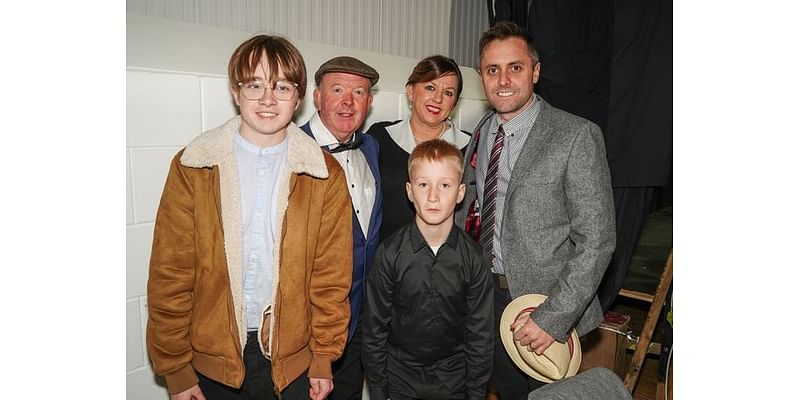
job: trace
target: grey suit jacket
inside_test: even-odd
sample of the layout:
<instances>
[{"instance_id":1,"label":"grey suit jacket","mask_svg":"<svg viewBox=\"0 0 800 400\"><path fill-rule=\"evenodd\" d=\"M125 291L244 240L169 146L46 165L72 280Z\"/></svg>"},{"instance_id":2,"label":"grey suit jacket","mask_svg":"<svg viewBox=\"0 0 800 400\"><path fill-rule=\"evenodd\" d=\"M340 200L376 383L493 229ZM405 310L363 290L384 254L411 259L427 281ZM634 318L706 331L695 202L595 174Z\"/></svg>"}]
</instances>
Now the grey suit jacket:
<instances>
[{"instance_id":1,"label":"grey suit jacket","mask_svg":"<svg viewBox=\"0 0 800 400\"><path fill-rule=\"evenodd\" d=\"M589 121L556 108L542 100L542 108L513 168L505 200L501 231L501 246L510 294L515 298L523 294L534 293L545 294L549 299L531 314L534 321L558 341L565 341L571 328L575 327L580 336L599 326L603 318L596 291L610 260L616 241L613 199L603 137L599 127ZM477 135L473 134L465 156L464 182L467 186L465 198L456 215L456 223L463 228L469 206L476 197L475 170L470 165ZM481 141L488 137L486 121L495 113L491 110L481 121L476 129L482 129Z\"/></svg>"}]
</instances>

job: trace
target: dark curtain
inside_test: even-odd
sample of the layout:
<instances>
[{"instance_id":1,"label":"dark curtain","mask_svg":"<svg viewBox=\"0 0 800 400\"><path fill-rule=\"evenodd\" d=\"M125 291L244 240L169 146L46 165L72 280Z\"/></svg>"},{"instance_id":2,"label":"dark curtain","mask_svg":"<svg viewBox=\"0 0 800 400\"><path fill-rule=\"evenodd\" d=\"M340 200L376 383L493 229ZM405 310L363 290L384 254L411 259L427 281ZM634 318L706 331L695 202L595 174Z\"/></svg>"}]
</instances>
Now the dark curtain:
<instances>
[{"instance_id":1,"label":"dark curtain","mask_svg":"<svg viewBox=\"0 0 800 400\"><path fill-rule=\"evenodd\" d=\"M541 65L541 76L534 90L552 105L593 121L605 131L607 126L611 76L613 21L613 0L501 0L495 1L496 21L511 21L527 29L539 54Z\"/></svg>"},{"instance_id":2,"label":"dark curtain","mask_svg":"<svg viewBox=\"0 0 800 400\"><path fill-rule=\"evenodd\" d=\"M614 54L612 63L611 94L609 106L609 123L606 135L606 144L614 187L670 186L672 182L672 1L615 0Z\"/></svg>"},{"instance_id":3,"label":"dark curtain","mask_svg":"<svg viewBox=\"0 0 800 400\"><path fill-rule=\"evenodd\" d=\"M495 0L493 16L490 6L489 22L512 21L526 29L539 53L542 65L540 79L535 91L554 106L593 121L603 129L614 192L617 228L617 248L598 292L604 311L610 308L627 275L631 259L647 215L657 201L671 205L671 198L663 202L663 193L671 194L672 164L672 2L665 0Z\"/></svg>"}]
</instances>

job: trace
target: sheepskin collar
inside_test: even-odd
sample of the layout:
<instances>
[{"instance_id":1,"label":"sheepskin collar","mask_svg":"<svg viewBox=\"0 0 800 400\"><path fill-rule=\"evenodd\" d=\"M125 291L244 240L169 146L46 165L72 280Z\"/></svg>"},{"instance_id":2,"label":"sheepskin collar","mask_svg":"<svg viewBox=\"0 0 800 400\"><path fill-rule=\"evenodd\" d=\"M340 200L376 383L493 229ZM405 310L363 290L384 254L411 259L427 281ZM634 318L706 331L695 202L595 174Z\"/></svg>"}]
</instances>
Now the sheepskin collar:
<instances>
[{"instance_id":1,"label":"sheepskin collar","mask_svg":"<svg viewBox=\"0 0 800 400\"><path fill-rule=\"evenodd\" d=\"M210 167L221 164L224 159L234 157L233 136L238 132L241 122L241 116L235 116L221 126L205 132L194 139L188 144L180 160L183 166L198 168ZM307 174L317 178L323 179L328 177L328 172L322 151L316 142L299 128L295 123L291 122L287 128L288 145L287 158L287 166L290 172L298 174Z\"/></svg>"}]
</instances>

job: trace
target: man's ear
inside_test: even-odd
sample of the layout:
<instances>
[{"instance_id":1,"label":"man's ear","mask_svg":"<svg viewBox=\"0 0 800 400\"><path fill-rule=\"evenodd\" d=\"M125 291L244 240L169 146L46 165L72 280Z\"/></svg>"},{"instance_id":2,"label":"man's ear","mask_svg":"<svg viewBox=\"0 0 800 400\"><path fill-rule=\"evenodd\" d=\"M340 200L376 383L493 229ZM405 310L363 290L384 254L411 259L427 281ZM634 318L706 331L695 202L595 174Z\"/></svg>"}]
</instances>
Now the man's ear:
<instances>
[{"instance_id":1,"label":"man's ear","mask_svg":"<svg viewBox=\"0 0 800 400\"><path fill-rule=\"evenodd\" d=\"M321 98L321 93L319 89L320 88L315 88L313 92L313 102L316 109L316 110L320 110Z\"/></svg>"},{"instance_id":2,"label":"man's ear","mask_svg":"<svg viewBox=\"0 0 800 400\"><path fill-rule=\"evenodd\" d=\"M461 203L465 195L465 184L461 183L459 186L458 192L457 203Z\"/></svg>"},{"instance_id":3,"label":"man's ear","mask_svg":"<svg viewBox=\"0 0 800 400\"><path fill-rule=\"evenodd\" d=\"M533 73L532 76L532 81L534 84L539 82L538 81L540 76L541 62L538 62L534 67Z\"/></svg>"},{"instance_id":4,"label":"man's ear","mask_svg":"<svg viewBox=\"0 0 800 400\"><path fill-rule=\"evenodd\" d=\"M408 199L413 203L414 202L413 197L412 189L411 184L410 182L406 182L406 186L405 184Z\"/></svg>"}]
</instances>

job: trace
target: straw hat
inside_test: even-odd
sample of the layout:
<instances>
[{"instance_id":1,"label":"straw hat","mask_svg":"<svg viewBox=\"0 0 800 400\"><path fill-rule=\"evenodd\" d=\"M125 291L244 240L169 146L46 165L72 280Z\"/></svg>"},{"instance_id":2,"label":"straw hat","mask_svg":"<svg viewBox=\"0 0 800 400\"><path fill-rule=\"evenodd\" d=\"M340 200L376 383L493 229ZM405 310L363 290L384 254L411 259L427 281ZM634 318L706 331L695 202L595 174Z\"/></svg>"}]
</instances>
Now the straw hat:
<instances>
[{"instance_id":1,"label":"straw hat","mask_svg":"<svg viewBox=\"0 0 800 400\"><path fill-rule=\"evenodd\" d=\"M511 359L523 372L540 381L550 383L576 374L580 366L582 355L578 335L573 328L566 343L556 341L541 355L537 355L513 339L513 333L509 328L514 321L522 314L531 312L546 300L548 296L537 294L526 294L515 299L505 308L500 321L500 334L502 342Z\"/></svg>"}]
</instances>

